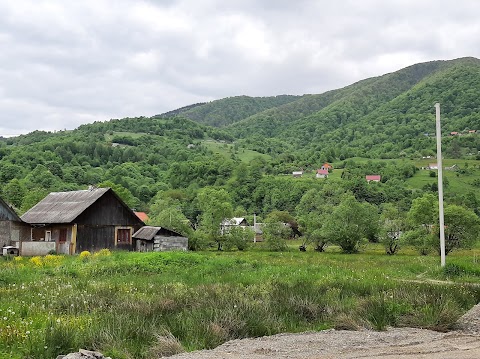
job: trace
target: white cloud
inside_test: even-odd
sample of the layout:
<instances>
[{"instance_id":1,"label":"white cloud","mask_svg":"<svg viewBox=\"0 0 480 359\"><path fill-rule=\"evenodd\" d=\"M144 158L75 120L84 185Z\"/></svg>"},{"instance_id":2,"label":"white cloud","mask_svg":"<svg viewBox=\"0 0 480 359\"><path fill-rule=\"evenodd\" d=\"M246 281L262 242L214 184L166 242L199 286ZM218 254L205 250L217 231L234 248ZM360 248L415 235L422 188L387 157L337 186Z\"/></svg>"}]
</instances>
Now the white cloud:
<instances>
[{"instance_id":1,"label":"white cloud","mask_svg":"<svg viewBox=\"0 0 480 359\"><path fill-rule=\"evenodd\" d=\"M60 0L5 0L0 2L0 45L5 51L0 52L0 131L9 134L35 130L73 128L85 122L130 116L157 114L196 102L237 95L263 96L281 94L318 93L347 85L366 77L376 76L422 61L470 56L480 57L480 24L478 20L480 2L465 0L449 1L379 0L322 2L311 0L287 1L221 0L166 0L162 1L108 0L88 0L80 2L67 2Z\"/></svg>"}]
</instances>

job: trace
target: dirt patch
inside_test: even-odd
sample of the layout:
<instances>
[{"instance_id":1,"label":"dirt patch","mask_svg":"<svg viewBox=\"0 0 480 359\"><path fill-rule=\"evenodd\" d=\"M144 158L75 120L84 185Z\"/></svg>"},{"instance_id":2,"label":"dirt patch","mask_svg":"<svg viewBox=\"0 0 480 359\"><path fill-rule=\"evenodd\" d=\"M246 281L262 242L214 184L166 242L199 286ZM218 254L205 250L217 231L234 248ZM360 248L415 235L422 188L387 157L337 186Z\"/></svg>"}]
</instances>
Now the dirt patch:
<instances>
[{"instance_id":1,"label":"dirt patch","mask_svg":"<svg viewBox=\"0 0 480 359\"><path fill-rule=\"evenodd\" d=\"M411 359L415 358L434 359L480 359L480 305L476 305L457 322L457 330L447 333L441 333L429 330L410 328L391 328L383 332L377 332L368 330L356 331L330 330L293 334L282 334L266 337L230 341L214 349L181 354L171 357L175 359L269 359L273 358L288 359L379 358L390 358Z\"/></svg>"}]
</instances>

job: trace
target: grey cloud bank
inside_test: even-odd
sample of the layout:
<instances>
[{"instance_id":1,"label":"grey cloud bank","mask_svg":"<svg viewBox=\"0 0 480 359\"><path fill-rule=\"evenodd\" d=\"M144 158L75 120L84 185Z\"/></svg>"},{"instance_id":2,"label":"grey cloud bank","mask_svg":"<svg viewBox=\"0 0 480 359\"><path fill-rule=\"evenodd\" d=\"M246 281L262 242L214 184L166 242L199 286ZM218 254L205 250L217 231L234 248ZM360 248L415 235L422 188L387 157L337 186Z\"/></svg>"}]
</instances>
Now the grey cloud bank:
<instances>
[{"instance_id":1,"label":"grey cloud bank","mask_svg":"<svg viewBox=\"0 0 480 359\"><path fill-rule=\"evenodd\" d=\"M294 1L179 1L65 1L3 0L0 4L0 135L14 135L35 130L57 130L74 128L84 123L133 116L150 116L193 103L237 95L266 96L285 94L319 93L344 86L364 78L381 75L418 62L469 56L480 57L480 2L474 0L442 1L385 1L377 0L355 1L341 0L333 2L308 0Z\"/></svg>"}]
</instances>

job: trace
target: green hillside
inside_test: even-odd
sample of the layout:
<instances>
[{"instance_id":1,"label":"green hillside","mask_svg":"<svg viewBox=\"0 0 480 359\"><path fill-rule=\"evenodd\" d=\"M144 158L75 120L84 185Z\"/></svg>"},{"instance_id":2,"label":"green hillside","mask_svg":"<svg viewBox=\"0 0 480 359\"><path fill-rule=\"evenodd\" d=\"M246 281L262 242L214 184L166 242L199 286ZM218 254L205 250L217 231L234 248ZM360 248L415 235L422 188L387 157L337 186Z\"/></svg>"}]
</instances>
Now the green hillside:
<instances>
[{"instance_id":1,"label":"green hillside","mask_svg":"<svg viewBox=\"0 0 480 359\"><path fill-rule=\"evenodd\" d=\"M260 112L286 104L297 100L301 96L283 95L268 97L258 97L240 96L225 98L208 103L191 106L167 113L167 115L176 114L174 115L185 117L200 123L216 127L223 127L242 120Z\"/></svg>"},{"instance_id":2,"label":"green hillside","mask_svg":"<svg viewBox=\"0 0 480 359\"><path fill-rule=\"evenodd\" d=\"M180 224L185 218L194 223L201 222L203 206L200 194L205 190L221 191L221 199L232 207L231 215L243 216L255 213L263 219L273 211L288 211L291 215L300 216L302 197L312 190L320 197L315 200L334 206L345 193L352 193L358 201L368 201L380 213L387 202L406 212L415 198L436 191L436 179L427 171L421 169L435 153L434 124L434 103L438 101L442 104L443 146L446 167L457 163L458 169L446 173L447 184L445 191L447 202L465 206L480 214L480 132L469 133L480 128L480 60L471 58L449 61L437 61L414 65L390 74L364 80L341 89L314 95L255 98L242 96L189 106L158 116L118 119L84 125L75 130L52 133L39 131L8 139L0 139L0 196L20 212L26 211L50 191L62 191L86 188L90 185L113 187L130 207L149 212L157 221L167 208L176 209ZM314 173L326 161L334 164L334 170L326 180L316 179ZM366 174L382 174L382 183L366 185ZM305 170L304 178L293 178L292 171Z\"/></svg>"},{"instance_id":3,"label":"green hillside","mask_svg":"<svg viewBox=\"0 0 480 359\"><path fill-rule=\"evenodd\" d=\"M304 152L299 157L312 161L319 152L324 159L347 158L357 156L376 158L393 158L431 154L436 145L432 136L435 130L434 123L434 103L441 102L444 127L444 133L455 131L459 132L478 129L480 122L480 60L469 58L450 61L438 61L414 65L399 71L376 78L365 80L344 88L319 95L306 96L294 102L266 111L234 124L230 128L236 136L247 139L253 149L259 149L264 142L264 137L278 139ZM478 137L460 137L446 141L446 154L457 156L472 153L476 154L480 145ZM461 151L456 151L454 147L462 147Z\"/></svg>"}]
</instances>

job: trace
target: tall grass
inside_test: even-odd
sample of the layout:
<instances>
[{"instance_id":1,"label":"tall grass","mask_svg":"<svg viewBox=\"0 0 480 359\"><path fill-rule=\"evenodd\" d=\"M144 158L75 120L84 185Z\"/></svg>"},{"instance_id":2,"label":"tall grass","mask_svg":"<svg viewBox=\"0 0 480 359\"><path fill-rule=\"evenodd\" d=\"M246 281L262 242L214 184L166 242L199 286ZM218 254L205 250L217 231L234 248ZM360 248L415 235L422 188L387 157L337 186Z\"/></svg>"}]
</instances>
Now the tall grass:
<instances>
[{"instance_id":1,"label":"tall grass","mask_svg":"<svg viewBox=\"0 0 480 359\"><path fill-rule=\"evenodd\" d=\"M387 256L371 252L366 254L348 255L335 253L293 252L275 253L252 251L245 253L132 253L120 252L107 256L90 256L86 258L53 256L32 260L27 259L0 261L0 358L49 358L82 348L100 351L115 358L125 359L158 357L188 350L214 347L230 339L330 328L353 329L364 327L382 330L389 326L411 326L444 331L450 329L460 315L480 300L480 288L474 284L480 276L478 264L470 262L468 256L449 256L450 269L439 270L437 258L408 255ZM422 282L426 278L451 281L438 283Z\"/></svg>"}]
</instances>

